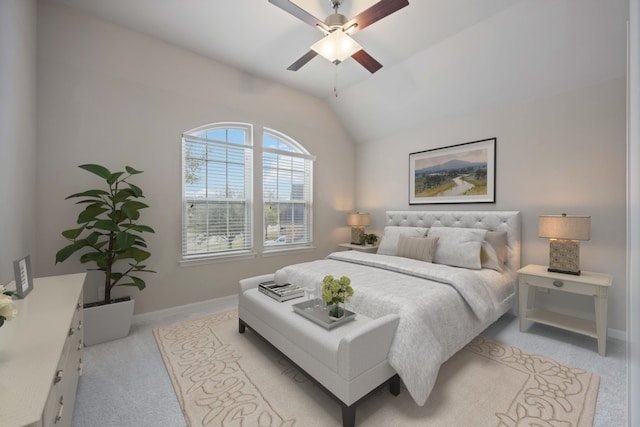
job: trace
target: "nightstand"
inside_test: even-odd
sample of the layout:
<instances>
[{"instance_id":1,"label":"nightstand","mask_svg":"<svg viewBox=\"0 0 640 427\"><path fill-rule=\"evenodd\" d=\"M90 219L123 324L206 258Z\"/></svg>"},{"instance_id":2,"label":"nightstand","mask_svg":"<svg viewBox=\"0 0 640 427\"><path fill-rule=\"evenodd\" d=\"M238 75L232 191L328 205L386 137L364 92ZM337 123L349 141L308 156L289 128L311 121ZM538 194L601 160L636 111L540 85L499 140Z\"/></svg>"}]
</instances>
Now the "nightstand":
<instances>
[{"instance_id":1,"label":"nightstand","mask_svg":"<svg viewBox=\"0 0 640 427\"><path fill-rule=\"evenodd\" d=\"M518 271L519 297L519 309L520 331L524 331L527 320L560 328L592 337L597 339L599 355L604 356L606 352L608 309L608 290L612 283L612 276L608 274L596 273L583 271L581 275L576 276L565 274L548 272L546 266L534 265L528 265ZM591 321L546 310L535 308L535 300L536 288L545 288L563 292L593 296L595 307L595 320Z\"/></svg>"},{"instance_id":2,"label":"nightstand","mask_svg":"<svg viewBox=\"0 0 640 427\"><path fill-rule=\"evenodd\" d=\"M360 245L348 243L342 243L338 245L339 247L344 248L351 250L362 251L360 252L376 253L379 246L375 245Z\"/></svg>"}]
</instances>

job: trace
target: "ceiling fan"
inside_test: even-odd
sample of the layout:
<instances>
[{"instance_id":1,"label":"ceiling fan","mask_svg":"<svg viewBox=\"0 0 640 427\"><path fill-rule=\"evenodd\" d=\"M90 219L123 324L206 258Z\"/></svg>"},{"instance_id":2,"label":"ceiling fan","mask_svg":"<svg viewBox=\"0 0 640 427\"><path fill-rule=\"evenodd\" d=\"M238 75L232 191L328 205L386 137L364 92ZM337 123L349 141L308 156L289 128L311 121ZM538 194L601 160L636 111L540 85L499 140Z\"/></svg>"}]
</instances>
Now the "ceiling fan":
<instances>
[{"instance_id":1,"label":"ceiling fan","mask_svg":"<svg viewBox=\"0 0 640 427\"><path fill-rule=\"evenodd\" d=\"M337 65L341 62L350 57L354 59L370 72L375 74L383 65L365 51L350 35L362 29L410 4L408 0L381 0L353 18L349 19L337 11L344 0L329 0L334 12L323 21L318 19L289 0L268 0L273 4L310 25L319 29L326 35L323 39L311 46L310 50L286 69L296 71L319 54Z\"/></svg>"}]
</instances>

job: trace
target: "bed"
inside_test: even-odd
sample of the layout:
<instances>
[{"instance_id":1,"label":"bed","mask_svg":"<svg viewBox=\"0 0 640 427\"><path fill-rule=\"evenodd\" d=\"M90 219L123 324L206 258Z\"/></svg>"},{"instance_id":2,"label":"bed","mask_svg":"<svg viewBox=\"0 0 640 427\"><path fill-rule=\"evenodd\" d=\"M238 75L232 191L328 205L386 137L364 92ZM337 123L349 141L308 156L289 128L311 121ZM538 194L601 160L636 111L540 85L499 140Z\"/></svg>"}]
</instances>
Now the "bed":
<instances>
[{"instance_id":1,"label":"bed","mask_svg":"<svg viewBox=\"0 0 640 427\"><path fill-rule=\"evenodd\" d=\"M290 282L305 286L315 286L327 274L339 277L346 274L350 279L355 293L347 305L348 309L374 319L390 314L397 314L400 320L389 350L388 359L390 365L399 375L417 405L424 405L434 385L441 365L497 319L512 308L517 300L516 273L520 266L520 213L516 211L387 211L383 236L376 254L354 251L335 252L320 260L287 266L277 271L274 278L278 282Z\"/></svg>"}]
</instances>

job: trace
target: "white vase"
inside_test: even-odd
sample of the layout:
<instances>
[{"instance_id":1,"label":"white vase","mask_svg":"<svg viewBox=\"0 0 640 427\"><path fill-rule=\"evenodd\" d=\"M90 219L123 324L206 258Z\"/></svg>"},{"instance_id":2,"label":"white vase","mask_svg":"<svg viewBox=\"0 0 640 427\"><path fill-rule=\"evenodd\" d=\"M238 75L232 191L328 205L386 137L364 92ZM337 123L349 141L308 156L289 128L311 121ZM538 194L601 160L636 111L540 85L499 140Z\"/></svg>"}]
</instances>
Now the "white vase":
<instances>
[{"instance_id":1,"label":"white vase","mask_svg":"<svg viewBox=\"0 0 640 427\"><path fill-rule=\"evenodd\" d=\"M134 305L134 299L128 299L130 300L92 307L87 307L83 309L83 330L85 346L89 346L122 338L128 336L133 317Z\"/></svg>"}]
</instances>

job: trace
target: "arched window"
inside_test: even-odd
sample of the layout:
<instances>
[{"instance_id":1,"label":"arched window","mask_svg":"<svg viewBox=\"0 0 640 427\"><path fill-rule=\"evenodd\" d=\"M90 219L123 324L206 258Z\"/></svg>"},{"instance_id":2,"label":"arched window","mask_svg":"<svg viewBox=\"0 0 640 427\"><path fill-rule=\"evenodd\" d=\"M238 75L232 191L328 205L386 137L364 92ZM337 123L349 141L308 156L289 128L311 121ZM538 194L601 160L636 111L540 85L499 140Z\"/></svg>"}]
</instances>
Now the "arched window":
<instances>
[{"instance_id":1,"label":"arched window","mask_svg":"<svg viewBox=\"0 0 640 427\"><path fill-rule=\"evenodd\" d=\"M182 260L187 261L232 255L249 254L254 250L254 241L262 240L264 251L301 248L310 246L312 242L312 168L315 158L297 142L282 133L266 128L257 129L263 140L262 147L257 146L258 156L262 151L262 162L254 162L253 125L244 123L214 123L185 132L182 137L182 180L183 184ZM253 226L253 190L252 186L254 174L263 178L262 228Z\"/></svg>"},{"instance_id":2,"label":"arched window","mask_svg":"<svg viewBox=\"0 0 640 427\"><path fill-rule=\"evenodd\" d=\"M182 134L183 198L182 260L222 254L237 253L252 250L252 160L253 156L252 135L252 125L239 123L218 123L200 127Z\"/></svg>"},{"instance_id":3,"label":"arched window","mask_svg":"<svg viewBox=\"0 0 640 427\"><path fill-rule=\"evenodd\" d=\"M274 130L265 128L263 134L263 160L262 164L263 188L263 243L265 251L298 245L309 246L312 241L312 169L314 158L297 142L285 135Z\"/></svg>"}]
</instances>

